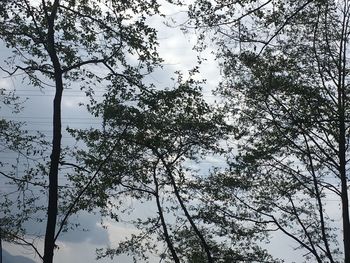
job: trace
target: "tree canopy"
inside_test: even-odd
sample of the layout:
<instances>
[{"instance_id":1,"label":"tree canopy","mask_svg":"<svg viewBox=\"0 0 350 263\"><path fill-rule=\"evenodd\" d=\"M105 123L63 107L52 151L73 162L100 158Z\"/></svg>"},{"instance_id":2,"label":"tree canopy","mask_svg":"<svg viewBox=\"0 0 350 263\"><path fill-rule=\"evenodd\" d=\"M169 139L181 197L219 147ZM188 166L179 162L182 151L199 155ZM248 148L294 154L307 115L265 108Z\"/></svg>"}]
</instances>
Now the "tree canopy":
<instances>
[{"instance_id":1,"label":"tree canopy","mask_svg":"<svg viewBox=\"0 0 350 263\"><path fill-rule=\"evenodd\" d=\"M2 69L11 76L20 70L26 74L31 84L40 88L55 87L55 97L53 101L53 135L48 176L49 180L48 193L49 197L47 209L48 214L45 238L44 262L52 262L56 236L55 229L58 211L58 184L60 161L62 157L61 136L61 106L63 91L74 82L78 82L89 94L95 85L102 85L103 79L117 83L121 86L139 85L143 74L149 72L159 61L155 48L156 44L156 32L145 23L146 17L158 13L158 4L153 1L135 1L131 2L119 1L63 1L57 0L36 2L24 0L22 1L2 1L0 5L0 35L6 46L12 50L13 57L7 60L10 69ZM99 64L103 66L95 70L92 66Z\"/></svg>"},{"instance_id":2,"label":"tree canopy","mask_svg":"<svg viewBox=\"0 0 350 263\"><path fill-rule=\"evenodd\" d=\"M40 134L33 136L25 132L18 123L0 119L0 139L5 148L24 153L26 157L36 154L44 156L44 161L30 164L21 178L14 172L0 171L1 177L17 186L20 194L32 190L34 198L8 198L6 194L1 196L0 205L3 210L0 223L0 237L12 241L27 242L23 223L39 210L48 211L43 262L52 262L56 240L67 224L70 215L79 211L100 212L103 218L116 222L125 220L132 224L134 232L114 246L98 250L98 258L129 254L135 262L149 262L154 254L163 262L284 262L274 256L266 245L277 232L283 234L286 240L291 240L306 262L350 262L350 232L348 190L349 146L348 53L350 6L349 1L281 1L277 0L255 1L247 0L211 1L197 0L188 5L188 21L181 25L189 32L194 29L198 37L196 50L201 51L209 46L213 47L223 78L213 93L223 102L208 103L203 93L206 81L198 81L199 65L186 78L179 74L172 87L145 81L144 77L162 62L157 52L158 42L156 29L147 24L150 16L159 16L161 4L156 1L69 0L17 1L6 0L0 3L0 37L13 54L2 69L12 77L22 71L31 84L41 89L54 88L52 144L46 143ZM87 105L88 112L102 122L99 128L80 129L72 128L67 131L84 146L62 150L61 104L65 89L78 86L84 90L90 101ZM36 186L48 195L48 206L36 206L37 195ZM104 95L99 100L94 93L95 89L104 89ZM332 201L338 202L340 208L335 215ZM62 208L62 216L57 224L58 208ZM65 178L67 188L59 183L59 178ZM217 166L211 162L215 157L220 160ZM10 165L0 160L1 168ZM0 101L6 104L14 99L4 99ZM70 168L63 173L62 166Z\"/></svg>"},{"instance_id":3,"label":"tree canopy","mask_svg":"<svg viewBox=\"0 0 350 263\"><path fill-rule=\"evenodd\" d=\"M225 79L216 92L227 99L226 110L232 112L233 124L236 128L235 137L238 141L238 154L229 160L231 171L226 175L227 179L238 176L246 184L231 187L244 189L246 194L237 197L247 209L262 214L268 222L298 243L301 249L308 251L304 259L320 262L349 262L349 245L348 178L347 174L348 160L348 86L347 82L348 66L347 57L349 6L348 1L284 1L248 2L242 16L230 13L227 6L219 2L211 3L198 0L191 10L195 25L205 33L208 27L215 32L214 39L220 48L218 58L221 62ZM341 204L342 225L335 225L327 212L331 206L329 200L336 197ZM336 237L343 236L343 248L339 250ZM245 5L237 1L231 1L232 5Z\"/></svg>"}]
</instances>

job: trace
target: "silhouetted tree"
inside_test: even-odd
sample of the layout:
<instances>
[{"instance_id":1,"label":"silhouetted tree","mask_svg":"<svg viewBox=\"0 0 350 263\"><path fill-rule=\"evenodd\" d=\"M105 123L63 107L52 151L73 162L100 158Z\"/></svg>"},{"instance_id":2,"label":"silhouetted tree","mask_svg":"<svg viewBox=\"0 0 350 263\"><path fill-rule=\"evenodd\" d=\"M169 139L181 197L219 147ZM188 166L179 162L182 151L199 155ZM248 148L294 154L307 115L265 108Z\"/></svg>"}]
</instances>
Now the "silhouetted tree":
<instances>
[{"instance_id":1,"label":"silhouetted tree","mask_svg":"<svg viewBox=\"0 0 350 263\"><path fill-rule=\"evenodd\" d=\"M62 0L52 0L34 1L24 0L18 1L6 0L0 2L0 36L5 43L13 52L13 58L8 60L10 69L2 69L12 76L20 70L26 74L32 85L44 88L47 82L55 87L55 95L53 103L53 134L49 176L49 198L47 210L47 224L45 236L44 263L52 262L55 243L55 231L58 209L58 180L61 155L61 103L64 89L70 84L76 82L81 84L83 88L87 90L92 89L94 85L100 85L105 80L123 83L131 82L137 85L141 78L140 70L146 73L159 61L155 50L156 42L156 32L146 25L146 17L158 12L158 4L153 1L104 1L84 0L80 1ZM134 66L129 61L128 56L134 56L137 61ZM98 69L94 70L93 65L101 65Z\"/></svg>"},{"instance_id":2,"label":"silhouetted tree","mask_svg":"<svg viewBox=\"0 0 350 263\"><path fill-rule=\"evenodd\" d=\"M95 177L85 196L85 202L80 201L80 205L90 207L99 207L112 218L116 218L122 201L127 196L140 202L151 202L156 208L156 212L150 217L145 219L141 217L134 220L134 224L141 230L140 234L132 236L130 240L120 243L118 249L109 249L105 251L104 256L130 252L146 261L149 250L160 248L153 239L164 241L169 253L160 253L162 257L169 257L175 262L182 262L183 253L178 247L178 228L189 227L203 251L206 262L214 262L210 242L205 229L196 222L188 207L192 203L189 199L188 186L193 180L196 173L187 162L197 162L210 152L214 153L220 151L218 142L224 135L228 128L225 124L221 115L216 113L203 99L200 90L193 80L181 83L175 88L162 90L151 88L136 91L131 89L124 93L118 88L111 88L110 92L106 94L105 100L90 107L92 114L103 117L104 123L103 129L94 129L82 131L74 131L78 139L83 139L89 148L89 152L80 152L83 163L82 167L89 167L94 171L100 164L99 158L108 159L101 170L100 175ZM82 184L83 179L88 180L83 170L80 176L75 175L75 179L78 184ZM183 226L171 223L175 220L182 222ZM112 209L115 205L117 210Z\"/></svg>"},{"instance_id":3,"label":"silhouetted tree","mask_svg":"<svg viewBox=\"0 0 350 263\"><path fill-rule=\"evenodd\" d=\"M218 199L234 206L239 202L246 210L263 216L267 226L274 226L296 242L300 248L306 250L305 259L320 262L350 262L350 235L348 189L349 100L348 67L349 1L241 1L217 2L197 1L192 10L195 25L203 29L203 34L209 30L215 31L215 40L220 48L218 55L225 79L216 92L227 99L226 110L232 112L233 124L236 128L235 137L240 142L233 150L239 154L229 160L230 172L222 176L213 178L213 184L217 186L215 196L219 193ZM337 231L328 212L329 204L328 200L334 196L338 197L341 205L342 231ZM336 236L343 235L343 251L337 248ZM236 5L241 5L242 9L232 8ZM224 194L230 190L231 197Z\"/></svg>"}]
</instances>

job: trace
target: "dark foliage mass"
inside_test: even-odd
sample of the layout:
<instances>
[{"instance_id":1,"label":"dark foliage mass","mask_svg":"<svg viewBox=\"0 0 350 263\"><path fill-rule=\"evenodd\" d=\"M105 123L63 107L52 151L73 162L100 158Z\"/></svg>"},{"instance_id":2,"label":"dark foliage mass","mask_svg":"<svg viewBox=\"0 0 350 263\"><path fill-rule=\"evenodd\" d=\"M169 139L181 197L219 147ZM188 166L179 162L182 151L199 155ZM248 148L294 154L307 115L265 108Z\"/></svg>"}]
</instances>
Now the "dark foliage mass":
<instances>
[{"instance_id":1,"label":"dark foliage mass","mask_svg":"<svg viewBox=\"0 0 350 263\"><path fill-rule=\"evenodd\" d=\"M293 243L305 262L350 262L350 232L348 191L349 129L348 39L349 35L350 5L348 1L307 0L303 1L283 1L277 0L255 1L247 0L170 2L187 7L188 20L182 24L185 32L194 30L198 37L197 52L205 50L209 43L215 46L215 54L221 68L222 80L214 92L221 102L210 103L204 99L202 89L207 83L196 80L201 66L190 71L186 79L179 72L172 88L148 83L143 77L160 65L156 30L148 25L149 17L160 16L161 4L156 1L95 1L91 0L61 1L5 1L0 3L0 36L13 54L4 70L10 77L23 72L30 84L45 90L47 84L55 86L56 95L53 104L53 139L50 145L41 134L30 135L18 122L0 119L0 138L2 148L18 153L28 160L25 172L20 177L16 171L18 165L0 160L0 183L16 185L17 192L1 194L0 240L29 245L40 255L26 232L25 223L33 219L47 222L43 262L52 262L57 238L61 232L69 228L69 216L82 210L94 213L99 212L101 217L115 222L126 221L134 226L134 232L114 246L96 251L98 258L113 257L127 253L136 262L149 262L154 255L164 262L227 262L285 262L272 256L266 244L278 233ZM66 87L80 85L90 101L87 105L88 112L102 122L100 128L67 130L77 140L79 147L63 149L61 143L61 100ZM18 98L1 90L1 107L12 104L14 112L20 110ZM99 99L93 94L96 89L104 89L103 99ZM336 213L330 201L336 201L340 206ZM38 201L48 194L48 205ZM211 162L213 158L220 161L216 166Z\"/></svg>"}]
</instances>

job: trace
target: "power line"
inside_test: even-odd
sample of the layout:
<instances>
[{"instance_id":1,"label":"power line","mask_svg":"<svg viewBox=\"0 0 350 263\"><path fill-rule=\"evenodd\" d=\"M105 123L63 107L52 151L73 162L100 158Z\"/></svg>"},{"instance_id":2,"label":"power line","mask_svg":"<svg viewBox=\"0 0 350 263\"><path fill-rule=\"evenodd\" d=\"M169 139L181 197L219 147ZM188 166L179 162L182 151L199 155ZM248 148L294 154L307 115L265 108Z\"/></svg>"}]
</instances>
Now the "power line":
<instances>
[{"instance_id":1,"label":"power line","mask_svg":"<svg viewBox=\"0 0 350 263\"><path fill-rule=\"evenodd\" d=\"M40 116L36 117L26 116L16 116L16 118L21 119L52 119L52 117L48 117ZM77 119L77 120L81 119L85 119L87 120L92 119L94 118L92 117L62 117L63 120L68 119ZM12 118L15 116L2 116L2 118ZM99 118L95 118L93 119L98 119Z\"/></svg>"}]
</instances>

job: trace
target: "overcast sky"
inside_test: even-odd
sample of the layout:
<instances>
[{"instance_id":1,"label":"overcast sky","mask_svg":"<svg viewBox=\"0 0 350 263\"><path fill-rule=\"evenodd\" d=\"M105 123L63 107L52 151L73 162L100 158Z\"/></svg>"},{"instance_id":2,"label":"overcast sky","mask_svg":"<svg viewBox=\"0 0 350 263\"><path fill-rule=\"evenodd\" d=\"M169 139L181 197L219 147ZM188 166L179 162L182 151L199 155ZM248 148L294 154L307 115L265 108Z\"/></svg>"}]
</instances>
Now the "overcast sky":
<instances>
[{"instance_id":1,"label":"overcast sky","mask_svg":"<svg viewBox=\"0 0 350 263\"><path fill-rule=\"evenodd\" d=\"M174 71L181 71L186 76L188 71L197 65L197 56L199 55L207 59L201 66L201 72L196 78L201 79L207 79L207 83L204 87L204 91L208 100L212 100L211 90L219 82L219 71L213 56L210 52L210 48L203 54L199 54L192 49L197 40L195 34L184 34L179 27L169 27L164 24L170 17L180 22L185 20L185 7L181 8L168 5L161 8L162 12L170 16L168 18L154 17L148 22L158 30L159 52L164 61L162 69L156 69L154 73L147 77L147 81L152 82L158 87L163 88L174 85L172 77L176 77ZM81 225L79 229L62 234L58 243L59 248L55 253L54 261L67 263L80 262L95 262L95 249L112 246L135 231L132 225L105 221L108 228L102 228L99 216L86 213L79 213L79 217L73 216ZM55 89L49 87L45 90L40 91L34 87L28 86L27 82L22 82L22 77L18 76L9 78L4 72L0 72L0 87L9 90L16 89L18 95L28 98L23 111L19 115L14 115L6 109L2 109L1 116L27 122L27 128L31 130L39 130L51 136L52 101ZM68 126L78 128L93 126L99 126L99 121L91 117L83 107L77 106L81 102L88 101L82 92L73 89L64 91L62 114L64 128ZM19 247L5 242L3 246L4 250L4 263L25 263L40 262L39 258L28 248ZM110 262L120 262L124 263L133 262L130 256L120 256L114 260L104 259L100 260L101 263ZM43 232L44 225L29 223L28 227L32 233ZM0 47L0 61L4 61L10 53L1 42ZM62 145L71 145L75 141L64 133ZM43 248L42 240L36 240L37 248ZM138 211L146 213L147 207ZM97 97L102 95L101 91L96 93ZM0 158L4 157L7 153L0 154ZM159 259L155 259L150 262L159 262Z\"/></svg>"},{"instance_id":2,"label":"overcast sky","mask_svg":"<svg viewBox=\"0 0 350 263\"><path fill-rule=\"evenodd\" d=\"M67 263L86 262L84 263L95 262L95 249L111 246L136 230L130 225L105 221L108 229L102 228L99 216L86 213L80 213L78 219L81 227L90 231L77 230L62 234L58 243L59 247L55 254L54 261ZM174 77L174 72L179 70L185 73L196 65L197 53L192 49L197 37L193 34L183 34L180 29L175 27L171 28L164 25L164 18L156 17L149 22L158 29L159 51L161 56L164 60L164 69L158 69L147 79L160 87L165 87L172 84L171 77ZM16 88L19 94L29 98L22 113L15 116L15 120L27 121L29 129L37 129L50 134L51 128L51 121L53 90L47 89L44 93L22 83L20 76L11 78L7 78L5 74L0 71L0 88L12 89ZM79 107L78 103L86 100L81 93L73 90L64 92L62 116L64 127L87 127L91 125L99 125L97 120L88 115L83 107ZM207 79L207 83L204 88L208 100L214 99L210 92L218 83L220 79L218 65L210 51L212 47L209 43L209 49L201 56L206 57L207 61L202 63L198 77ZM269 246L274 255L284 257L290 262L301 262L301 256L294 252L295 244L277 232ZM40 261L31 250L5 243L4 248L4 263L31 263ZM161 10L176 20L185 21L184 8L166 6ZM123 256L116 260L102 259L100 263L111 262L118 262L125 263L132 262L131 257ZM8 56L8 50L0 44L0 62ZM63 144L68 145L74 143L71 138L63 136ZM36 240L39 249L43 247L42 241ZM10 112L3 111L1 115L9 117ZM334 206L334 212L338 213L337 206ZM155 258L151 263L160 261ZM147 209L139 211L146 213ZM103 94L97 92L97 96Z\"/></svg>"}]
</instances>

